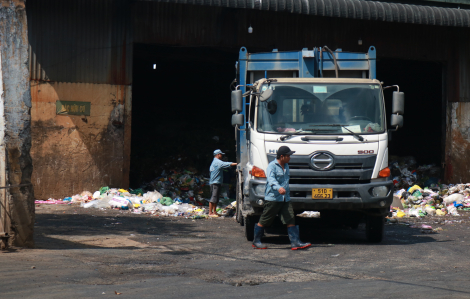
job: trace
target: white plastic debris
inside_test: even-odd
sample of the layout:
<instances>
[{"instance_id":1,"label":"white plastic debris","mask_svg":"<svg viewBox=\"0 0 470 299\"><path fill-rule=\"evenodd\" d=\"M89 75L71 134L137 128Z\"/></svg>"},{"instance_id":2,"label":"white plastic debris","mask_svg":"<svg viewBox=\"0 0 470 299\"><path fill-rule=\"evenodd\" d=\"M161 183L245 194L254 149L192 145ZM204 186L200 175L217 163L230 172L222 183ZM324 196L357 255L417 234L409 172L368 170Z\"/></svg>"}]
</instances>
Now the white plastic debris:
<instances>
[{"instance_id":1,"label":"white plastic debris","mask_svg":"<svg viewBox=\"0 0 470 299\"><path fill-rule=\"evenodd\" d=\"M454 193L454 194L447 196L449 197L444 198L444 202L446 206L452 204L455 202L459 204L460 203L463 201L464 201L464 196L462 194Z\"/></svg>"},{"instance_id":2,"label":"white plastic debris","mask_svg":"<svg viewBox=\"0 0 470 299\"><path fill-rule=\"evenodd\" d=\"M320 212L318 211L304 211L303 213L296 215L300 217L311 218L320 218Z\"/></svg>"}]
</instances>

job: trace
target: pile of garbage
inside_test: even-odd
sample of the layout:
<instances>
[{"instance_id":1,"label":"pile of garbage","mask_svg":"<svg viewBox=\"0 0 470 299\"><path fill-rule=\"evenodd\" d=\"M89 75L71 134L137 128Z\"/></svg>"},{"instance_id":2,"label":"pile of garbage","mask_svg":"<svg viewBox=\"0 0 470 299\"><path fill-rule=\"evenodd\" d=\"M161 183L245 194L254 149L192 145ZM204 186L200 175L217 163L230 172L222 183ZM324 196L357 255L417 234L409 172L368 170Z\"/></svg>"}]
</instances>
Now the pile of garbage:
<instances>
[{"instance_id":1,"label":"pile of garbage","mask_svg":"<svg viewBox=\"0 0 470 299\"><path fill-rule=\"evenodd\" d=\"M392 215L398 218L407 217L423 217L428 215L445 216L445 215L460 216L459 211L461 210L470 211L470 183L468 184L447 185L443 184L429 188L425 187L423 190L419 185L415 185L407 189L401 189L395 192L394 193L394 204L392 204ZM396 202L397 198L399 200L398 205Z\"/></svg>"},{"instance_id":2,"label":"pile of garbage","mask_svg":"<svg viewBox=\"0 0 470 299\"><path fill-rule=\"evenodd\" d=\"M201 176L196 176L195 171L185 170L181 172L173 171L163 171L160 176L138 189L130 190L104 187L93 193L86 191L76 195L59 200L50 198L48 201L35 201L39 204L44 203L58 204L63 203L78 203L85 208L99 208L103 209L107 208L125 210L129 210L133 213L139 214L144 213L160 216L181 216L190 217L196 219L207 217L208 210L204 207L208 205L211 194L208 179ZM216 211L222 216L234 216L236 204L233 199L229 199L229 193L230 185L226 184L222 184L221 189L221 198ZM153 190L145 193L144 189Z\"/></svg>"},{"instance_id":3,"label":"pile of garbage","mask_svg":"<svg viewBox=\"0 0 470 299\"><path fill-rule=\"evenodd\" d=\"M390 167L394 185L396 190L403 189L407 189L415 185L432 188L438 187L440 183L440 174L441 168L433 164L418 166L415 158L411 156L402 157L390 156Z\"/></svg>"}]
</instances>

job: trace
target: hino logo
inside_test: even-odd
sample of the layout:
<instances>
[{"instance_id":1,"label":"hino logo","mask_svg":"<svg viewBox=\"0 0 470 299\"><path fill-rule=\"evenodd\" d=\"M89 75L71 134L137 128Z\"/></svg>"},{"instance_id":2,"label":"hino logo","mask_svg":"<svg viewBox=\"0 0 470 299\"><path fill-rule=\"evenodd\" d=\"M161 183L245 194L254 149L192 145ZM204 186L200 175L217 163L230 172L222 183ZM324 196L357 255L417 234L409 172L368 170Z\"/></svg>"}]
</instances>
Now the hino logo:
<instances>
[{"instance_id":1,"label":"hino logo","mask_svg":"<svg viewBox=\"0 0 470 299\"><path fill-rule=\"evenodd\" d=\"M331 169L334 165L334 160L333 156L328 153L324 152L320 152L315 154L314 154L311 159L311 163L313 168L317 170L327 170Z\"/></svg>"},{"instance_id":2,"label":"hino logo","mask_svg":"<svg viewBox=\"0 0 470 299\"><path fill-rule=\"evenodd\" d=\"M277 150L271 149L269 151L270 155L272 153L273 154L277 153Z\"/></svg>"}]
</instances>

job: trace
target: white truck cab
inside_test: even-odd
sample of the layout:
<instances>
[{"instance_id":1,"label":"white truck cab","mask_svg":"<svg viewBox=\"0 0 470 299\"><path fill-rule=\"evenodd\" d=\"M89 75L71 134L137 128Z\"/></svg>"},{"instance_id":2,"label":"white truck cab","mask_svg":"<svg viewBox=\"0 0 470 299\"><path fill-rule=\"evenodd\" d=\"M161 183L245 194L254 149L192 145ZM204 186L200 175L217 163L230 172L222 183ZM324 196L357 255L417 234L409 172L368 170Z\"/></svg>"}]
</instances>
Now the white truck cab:
<instances>
[{"instance_id":1,"label":"white truck cab","mask_svg":"<svg viewBox=\"0 0 470 299\"><path fill-rule=\"evenodd\" d=\"M237 189L237 221L246 227L246 238L251 241L253 237L253 228L263 210L266 180L266 170L270 162L276 159L277 148L287 146L294 152L289 163L290 173L290 198L296 214L305 211L320 211L321 217L330 221L356 227L362 221L366 221L366 236L369 241L378 242L383 239L384 217L388 214L392 200L393 184L388 166L388 142L390 133L387 129L383 88L380 81L370 78L278 77L274 78L262 78L251 83L243 82L246 100L242 101L242 90L235 90L232 95L232 111L236 112L231 121L237 131L238 176ZM394 129L402 126L404 93L394 92L392 124Z\"/></svg>"}]
</instances>

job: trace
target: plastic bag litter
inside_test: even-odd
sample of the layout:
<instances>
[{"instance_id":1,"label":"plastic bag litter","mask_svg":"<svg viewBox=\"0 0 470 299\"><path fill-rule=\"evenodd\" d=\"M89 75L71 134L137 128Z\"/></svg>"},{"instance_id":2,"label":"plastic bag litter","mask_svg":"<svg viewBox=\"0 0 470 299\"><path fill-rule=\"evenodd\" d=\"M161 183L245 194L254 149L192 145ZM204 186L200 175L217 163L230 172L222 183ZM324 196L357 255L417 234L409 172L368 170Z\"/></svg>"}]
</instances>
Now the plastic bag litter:
<instances>
[{"instance_id":1,"label":"plastic bag litter","mask_svg":"<svg viewBox=\"0 0 470 299\"><path fill-rule=\"evenodd\" d=\"M101 187L99 190L100 194L103 194L107 192L110 188L106 186L105 187Z\"/></svg>"},{"instance_id":2,"label":"plastic bag litter","mask_svg":"<svg viewBox=\"0 0 470 299\"><path fill-rule=\"evenodd\" d=\"M88 191L84 191L80 194L82 197L85 196L91 197L94 195L90 192Z\"/></svg>"},{"instance_id":3,"label":"plastic bag litter","mask_svg":"<svg viewBox=\"0 0 470 299\"><path fill-rule=\"evenodd\" d=\"M413 185L415 186L409 188L407 191L411 194L412 194L417 190L421 191L423 189L419 186L417 185Z\"/></svg>"},{"instance_id":4,"label":"plastic bag litter","mask_svg":"<svg viewBox=\"0 0 470 299\"><path fill-rule=\"evenodd\" d=\"M320 218L320 212L316 211L304 211L303 213L296 215L300 217L311 218Z\"/></svg>"},{"instance_id":5,"label":"plastic bag litter","mask_svg":"<svg viewBox=\"0 0 470 299\"><path fill-rule=\"evenodd\" d=\"M109 201L109 205L112 207L123 208L132 208L133 206L133 204L128 200L124 198L120 197L114 197Z\"/></svg>"},{"instance_id":6,"label":"plastic bag litter","mask_svg":"<svg viewBox=\"0 0 470 299\"><path fill-rule=\"evenodd\" d=\"M72 198L72 200L70 201L75 202L82 202L82 198L81 196L77 194L78 195L73 195Z\"/></svg>"},{"instance_id":7,"label":"plastic bag litter","mask_svg":"<svg viewBox=\"0 0 470 299\"><path fill-rule=\"evenodd\" d=\"M142 202L142 198L143 197L133 196L126 199L130 200L134 205L137 204L141 204Z\"/></svg>"},{"instance_id":8,"label":"plastic bag litter","mask_svg":"<svg viewBox=\"0 0 470 299\"><path fill-rule=\"evenodd\" d=\"M181 204L179 205L178 206L178 212L185 213L187 213L193 210L194 209L192 205L188 204Z\"/></svg>"},{"instance_id":9,"label":"plastic bag litter","mask_svg":"<svg viewBox=\"0 0 470 299\"><path fill-rule=\"evenodd\" d=\"M111 200L108 198L104 198L102 199L95 200L85 203L81 202L81 207L86 208L109 208L110 206L109 201Z\"/></svg>"},{"instance_id":10,"label":"plastic bag litter","mask_svg":"<svg viewBox=\"0 0 470 299\"><path fill-rule=\"evenodd\" d=\"M427 207L426 206L425 211L428 215L435 215L436 213L436 209L432 207Z\"/></svg>"},{"instance_id":11,"label":"plastic bag litter","mask_svg":"<svg viewBox=\"0 0 470 299\"><path fill-rule=\"evenodd\" d=\"M144 204L140 205L140 209L141 208L143 212L154 212L159 210L162 206L160 203L146 203L148 204Z\"/></svg>"},{"instance_id":12,"label":"plastic bag litter","mask_svg":"<svg viewBox=\"0 0 470 299\"><path fill-rule=\"evenodd\" d=\"M424 215L423 210L420 208L411 208L410 210L409 208L408 215L411 217L422 217L420 216Z\"/></svg>"},{"instance_id":13,"label":"plastic bag litter","mask_svg":"<svg viewBox=\"0 0 470 299\"><path fill-rule=\"evenodd\" d=\"M452 204L454 202L460 203L464 201L464 196L461 194L455 193L453 194L448 196L443 199L444 202L446 206Z\"/></svg>"},{"instance_id":14,"label":"plastic bag litter","mask_svg":"<svg viewBox=\"0 0 470 299\"><path fill-rule=\"evenodd\" d=\"M453 216L459 216L461 215L457 212L457 208L453 205L449 205L447 208L448 213Z\"/></svg>"},{"instance_id":15,"label":"plastic bag litter","mask_svg":"<svg viewBox=\"0 0 470 299\"><path fill-rule=\"evenodd\" d=\"M161 204L167 206L169 206L173 204L173 200L169 197L163 197L160 201Z\"/></svg>"},{"instance_id":16,"label":"plastic bag litter","mask_svg":"<svg viewBox=\"0 0 470 299\"><path fill-rule=\"evenodd\" d=\"M93 193L93 199L97 199L100 198L101 193L99 192L101 191L95 191L97 192Z\"/></svg>"},{"instance_id":17,"label":"plastic bag litter","mask_svg":"<svg viewBox=\"0 0 470 299\"><path fill-rule=\"evenodd\" d=\"M160 202L161 198L163 198L162 194L157 191L152 191L154 192L148 192L143 195L143 199L142 201L143 203L147 203Z\"/></svg>"}]
</instances>

